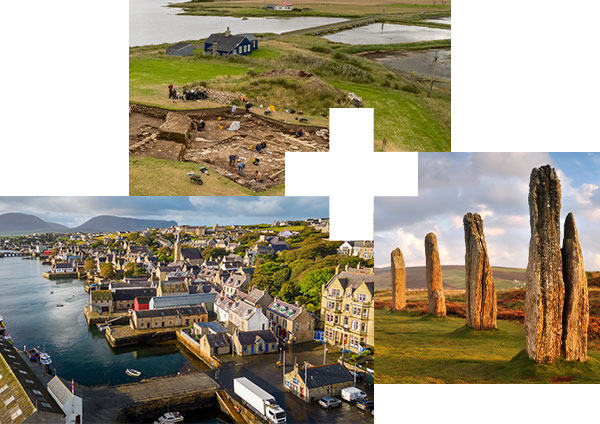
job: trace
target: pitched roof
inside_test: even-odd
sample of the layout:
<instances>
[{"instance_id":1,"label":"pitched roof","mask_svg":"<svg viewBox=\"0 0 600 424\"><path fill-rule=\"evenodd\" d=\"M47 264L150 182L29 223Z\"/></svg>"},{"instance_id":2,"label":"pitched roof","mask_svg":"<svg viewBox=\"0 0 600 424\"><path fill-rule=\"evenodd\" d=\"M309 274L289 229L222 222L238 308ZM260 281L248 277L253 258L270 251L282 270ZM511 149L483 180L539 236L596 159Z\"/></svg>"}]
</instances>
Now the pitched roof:
<instances>
[{"instance_id":1,"label":"pitched roof","mask_svg":"<svg viewBox=\"0 0 600 424\"><path fill-rule=\"evenodd\" d=\"M352 382L353 378L347 369L342 365L338 363L333 364L329 364L318 366L309 366L306 370L302 368L297 369L300 377L305 383L308 388L312 388L335 384L345 382Z\"/></svg>"},{"instance_id":2,"label":"pitched roof","mask_svg":"<svg viewBox=\"0 0 600 424\"><path fill-rule=\"evenodd\" d=\"M244 34L225 36L225 33L216 33L211 35L206 39L206 43L217 43L217 49L220 51L224 51L229 52L235 49L243 40L248 39L248 35ZM215 230L220 230L224 229L224 227L216 227Z\"/></svg>"},{"instance_id":3,"label":"pitched roof","mask_svg":"<svg viewBox=\"0 0 600 424\"><path fill-rule=\"evenodd\" d=\"M133 300L137 297L149 297L156 296L156 288L136 288L134 289L119 289L115 290L113 297L113 301L120 301Z\"/></svg>"},{"instance_id":4,"label":"pitched roof","mask_svg":"<svg viewBox=\"0 0 600 424\"><path fill-rule=\"evenodd\" d=\"M222 347L229 346L229 341L225 334L226 333L219 332L221 333L211 334L207 334L204 336L207 340L208 344L212 347Z\"/></svg>"},{"instance_id":5,"label":"pitched roof","mask_svg":"<svg viewBox=\"0 0 600 424\"><path fill-rule=\"evenodd\" d=\"M277 339L271 330L257 330L255 331L238 332L237 337L239 341L242 346L251 345L255 344L260 337L265 343L273 343L277 342Z\"/></svg>"},{"instance_id":6,"label":"pitched roof","mask_svg":"<svg viewBox=\"0 0 600 424\"><path fill-rule=\"evenodd\" d=\"M191 307L180 307L160 309L157 309L134 311L138 318L158 317L163 316L173 316L182 315L186 316L193 315L198 315L207 314L207 310L202 304L201 306Z\"/></svg>"},{"instance_id":7,"label":"pitched roof","mask_svg":"<svg viewBox=\"0 0 600 424\"><path fill-rule=\"evenodd\" d=\"M59 376L54 376L48 383L47 387L50 393L51 392L58 401L59 405L63 406L70 400L73 395L69 389L65 385L58 377Z\"/></svg>"},{"instance_id":8,"label":"pitched roof","mask_svg":"<svg viewBox=\"0 0 600 424\"><path fill-rule=\"evenodd\" d=\"M274 313L287 319L291 319L292 320L296 318L302 312L302 308L285 302L278 299L270 304L268 308L269 311Z\"/></svg>"},{"instance_id":9,"label":"pitched roof","mask_svg":"<svg viewBox=\"0 0 600 424\"><path fill-rule=\"evenodd\" d=\"M196 248L181 248L181 253L184 259L194 260L198 260L203 258L202 257L200 249Z\"/></svg>"}]
</instances>

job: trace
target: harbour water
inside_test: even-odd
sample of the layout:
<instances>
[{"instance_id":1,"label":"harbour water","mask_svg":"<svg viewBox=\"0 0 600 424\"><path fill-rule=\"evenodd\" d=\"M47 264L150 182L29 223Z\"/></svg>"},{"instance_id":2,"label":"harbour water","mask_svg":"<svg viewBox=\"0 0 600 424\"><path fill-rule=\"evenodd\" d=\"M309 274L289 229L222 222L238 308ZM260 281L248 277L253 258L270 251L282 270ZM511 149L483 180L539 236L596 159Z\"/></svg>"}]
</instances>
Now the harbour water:
<instances>
[{"instance_id":1,"label":"harbour water","mask_svg":"<svg viewBox=\"0 0 600 424\"><path fill-rule=\"evenodd\" d=\"M224 32L228 26L233 33L279 33L339 22L345 20L340 18L317 17L267 18L242 18L215 16L187 16L177 15L183 11L177 8L167 7L169 0L129 0L129 46L136 46L149 45L175 42L187 40L195 40L208 37L211 33Z\"/></svg>"},{"instance_id":2,"label":"harbour water","mask_svg":"<svg viewBox=\"0 0 600 424\"><path fill-rule=\"evenodd\" d=\"M445 29L405 25L375 23L332 34L323 37L331 41L354 45L363 44L381 44L404 43L445 39L451 38L451 32Z\"/></svg>"},{"instance_id":3,"label":"harbour water","mask_svg":"<svg viewBox=\"0 0 600 424\"><path fill-rule=\"evenodd\" d=\"M180 352L175 343L153 346L139 346L116 349L110 349L103 334L94 327L88 328L83 312L83 306L88 303L88 295L84 290L85 281L75 280L48 280L42 277L42 272L47 271L50 267L42 265L39 260L16 257L0 258L0 313L3 317L9 334L17 348L22 349L24 345L28 348L39 347L52 355L52 366L60 376L69 380L72 378L81 385L118 384L137 381L143 378L175 374L183 368L192 366ZM128 367L142 371L142 376L138 378L129 377L124 373Z\"/></svg>"}]
</instances>

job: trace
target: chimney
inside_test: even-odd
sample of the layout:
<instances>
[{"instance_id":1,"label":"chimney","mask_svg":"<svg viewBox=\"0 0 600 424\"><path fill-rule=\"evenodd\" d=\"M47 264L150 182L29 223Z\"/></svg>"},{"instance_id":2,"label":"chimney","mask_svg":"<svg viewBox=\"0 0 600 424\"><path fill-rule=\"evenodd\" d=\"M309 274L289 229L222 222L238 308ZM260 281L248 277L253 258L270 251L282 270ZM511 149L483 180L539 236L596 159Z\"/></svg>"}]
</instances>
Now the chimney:
<instances>
[{"instance_id":1,"label":"chimney","mask_svg":"<svg viewBox=\"0 0 600 424\"><path fill-rule=\"evenodd\" d=\"M345 266L345 270L347 271L349 267L349 266L347 263Z\"/></svg>"},{"instance_id":2,"label":"chimney","mask_svg":"<svg viewBox=\"0 0 600 424\"><path fill-rule=\"evenodd\" d=\"M229 37L231 36L231 32L229 27L227 27L227 29L224 34L226 36L224 37Z\"/></svg>"},{"instance_id":3,"label":"chimney","mask_svg":"<svg viewBox=\"0 0 600 424\"><path fill-rule=\"evenodd\" d=\"M340 266L339 263L336 267L335 271L335 275L338 275L340 271Z\"/></svg>"}]
</instances>

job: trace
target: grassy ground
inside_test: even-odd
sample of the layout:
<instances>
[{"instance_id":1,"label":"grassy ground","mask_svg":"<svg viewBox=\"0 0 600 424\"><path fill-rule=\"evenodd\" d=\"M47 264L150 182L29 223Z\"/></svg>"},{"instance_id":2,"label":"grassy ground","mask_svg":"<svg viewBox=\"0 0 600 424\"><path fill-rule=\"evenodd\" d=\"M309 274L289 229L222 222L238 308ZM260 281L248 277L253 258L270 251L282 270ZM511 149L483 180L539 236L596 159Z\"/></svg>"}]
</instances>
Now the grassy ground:
<instances>
[{"instance_id":1,"label":"grassy ground","mask_svg":"<svg viewBox=\"0 0 600 424\"><path fill-rule=\"evenodd\" d=\"M383 137L388 140L386 151L450 151L450 92L445 88L435 86L432 98L427 97L427 85L413 77L394 72L356 53L376 49L378 46L348 46L308 35L293 35L274 40L262 40L258 50L247 57L215 58L199 52L189 58L167 57L162 46L134 48L130 49L130 101L172 108L199 108L198 102L182 102L174 104L166 98L166 88L171 82L178 87L188 84L202 85L219 90L244 93L252 100L260 99L261 103L275 105L278 110L293 108L304 111L311 125L329 125L323 115L327 115L329 107L351 107L345 92L353 92L363 98L363 106L375 108L375 149L380 151ZM299 70L316 75L318 79L306 80L295 77L261 77L264 71ZM449 47L449 40L432 43L415 43L408 45L408 49ZM216 106L203 101L202 107ZM391 45L397 50L403 45ZM290 117L276 116L277 120Z\"/></svg>"},{"instance_id":2,"label":"grassy ground","mask_svg":"<svg viewBox=\"0 0 600 424\"><path fill-rule=\"evenodd\" d=\"M328 16L354 18L370 15L381 14L413 13L417 11L433 12L438 11L450 11L450 1L438 1L434 7L431 0L413 0L409 1L395 0L335 0L324 2L317 2L313 0L300 0L294 1L295 11L273 11L264 9L264 2L255 0L218 0L208 2L202 1L179 2L173 6L184 7L184 14L197 15L210 15L219 14L225 16L250 17L275 16L281 17L316 16Z\"/></svg>"},{"instance_id":3,"label":"grassy ground","mask_svg":"<svg viewBox=\"0 0 600 424\"><path fill-rule=\"evenodd\" d=\"M199 172L200 164L196 164L147 158L140 159L130 158L129 169L129 195L134 196L159 196L163 195L180 196L230 196L269 195L280 196L285 194L284 186L279 186L260 193L256 193L239 185L215 172L210 172L209 176L202 174L204 184L200 186L191 182L186 174L191 171Z\"/></svg>"},{"instance_id":4,"label":"grassy ground","mask_svg":"<svg viewBox=\"0 0 600 424\"><path fill-rule=\"evenodd\" d=\"M592 383L600 383L600 347L597 342L592 342L588 350L589 360L585 363L576 363L560 360L552 365L536 365L523 350L525 341L523 327L520 323L498 320L498 330L490 331L475 331L466 327L464 318L420 316L411 315L407 312L391 312L387 310L376 310L375 316L377 324L375 336L377 376L376 383L557 383L561 382Z\"/></svg>"}]
</instances>

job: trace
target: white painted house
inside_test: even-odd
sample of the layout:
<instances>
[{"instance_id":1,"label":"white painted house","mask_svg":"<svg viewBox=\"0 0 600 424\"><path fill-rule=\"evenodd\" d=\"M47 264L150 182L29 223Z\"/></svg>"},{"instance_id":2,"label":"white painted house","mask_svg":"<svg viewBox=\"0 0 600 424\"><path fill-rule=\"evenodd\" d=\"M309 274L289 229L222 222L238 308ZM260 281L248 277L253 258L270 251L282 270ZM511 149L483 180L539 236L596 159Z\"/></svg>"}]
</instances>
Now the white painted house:
<instances>
[{"instance_id":1,"label":"white painted house","mask_svg":"<svg viewBox=\"0 0 600 424\"><path fill-rule=\"evenodd\" d=\"M83 424L83 405L82 398L74 395L71 390L70 391L56 375L48 383L47 388L49 393L52 397L55 400L66 416L65 420L65 424Z\"/></svg>"},{"instance_id":2,"label":"white painted house","mask_svg":"<svg viewBox=\"0 0 600 424\"><path fill-rule=\"evenodd\" d=\"M236 301L231 307L229 311L229 322L241 331L249 331L268 330L270 326L269 324L269 320L265 314L261 310L260 306L252 306L242 301Z\"/></svg>"},{"instance_id":3,"label":"white painted house","mask_svg":"<svg viewBox=\"0 0 600 424\"><path fill-rule=\"evenodd\" d=\"M279 11L292 11L294 8L293 4L288 2L283 2L276 5L275 4L274 10Z\"/></svg>"}]
</instances>

